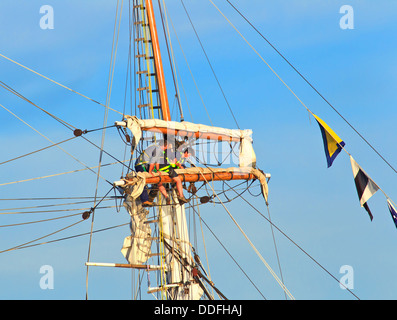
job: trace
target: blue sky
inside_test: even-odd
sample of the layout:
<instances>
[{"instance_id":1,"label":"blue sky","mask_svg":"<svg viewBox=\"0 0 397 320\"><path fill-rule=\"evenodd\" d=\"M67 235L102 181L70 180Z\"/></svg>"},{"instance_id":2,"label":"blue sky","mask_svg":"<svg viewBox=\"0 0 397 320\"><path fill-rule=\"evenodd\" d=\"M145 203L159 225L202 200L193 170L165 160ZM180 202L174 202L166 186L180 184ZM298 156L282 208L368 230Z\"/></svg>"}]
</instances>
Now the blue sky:
<instances>
[{"instance_id":1,"label":"blue sky","mask_svg":"<svg viewBox=\"0 0 397 320\"><path fill-rule=\"evenodd\" d=\"M374 216L372 223L359 203L348 156L343 151L327 170L320 131L316 122L209 2L194 0L185 3L240 127L253 130L254 147L258 158L258 167L272 175L269 185L269 199L272 221L332 274L341 279L340 267L348 265L354 269L354 294L361 299L395 299L397 282L393 276L397 263L394 247L397 234L382 193L378 192L368 202ZM393 166L397 166L395 123L396 115L396 23L397 4L391 1L268 1L250 0L235 4L283 54ZM116 1L19 1L3 0L0 5L0 53L89 97L105 104ZM0 254L0 299L84 299L88 236ZM219 7L262 56L310 109L324 120L346 143L346 148L370 176L393 200L397 202L396 174L225 2L215 1ZM81 129L102 128L104 112L102 107L1 58L0 63L1 80L41 107ZM296 299L355 299L349 293L283 236L275 231L285 285ZM235 129L235 123L207 63L179 1L167 1L168 10L214 125ZM208 204L200 209L203 217L268 299L284 299L284 294L221 207ZM0 186L0 199L42 197L93 197L96 186L96 176L87 170L66 175L33 181ZM53 148L0 166L0 184L84 168L63 151ZM262 299L208 231L204 228L212 278L224 294L231 299ZM48 141L1 108L0 119L1 162L48 145ZM242 200L236 200L227 207L274 270L279 271L269 224ZM131 271L122 269L90 268L89 297L93 299L131 299ZM55 142L70 138L71 132L48 116L1 88L0 103ZM0 229L1 251L67 226L79 220L78 216L49 222ZM110 106L123 111L128 52L128 1L124 1L121 29ZM129 229L125 227L94 234L91 261L125 263L119 249ZM186 121L210 124L174 36L172 39L193 119L190 115L186 101L182 99ZM98 165L99 151L81 140L75 139L61 146L89 166ZM95 217L94 230L128 222L128 213L110 208L101 210ZM106 132L105 150L121 159L124 155L124 147L115 129ZM0 214L1 225L48 218L50 214ZM354 10L354 30L340 29L340 6L350 4ZM54 30L40 29L40 7L47 4L54 8ZM39 285L42 265L51 265L54 271L54 290L42 290ZM48 204L48 201L2 200L0 209L16 208ZM47 239L55 239L88 232L91 224L88 220ZM118 180L122 169L120 165L102 168L102 175L110 181ZM267 211L263 199L251 197L250 201L267 217ZM171 77L166 67L167 84L171 106L174 93ZM98 131L86 136L99 145L102 134ZM109 190L108 184L101 181L98 191L102 196ZM121 118L118 113L109 112L108 125ZM68 205L78 209L92 204ZM104 157L105 164L114 161Z\"/></svg>"}]
</instances>

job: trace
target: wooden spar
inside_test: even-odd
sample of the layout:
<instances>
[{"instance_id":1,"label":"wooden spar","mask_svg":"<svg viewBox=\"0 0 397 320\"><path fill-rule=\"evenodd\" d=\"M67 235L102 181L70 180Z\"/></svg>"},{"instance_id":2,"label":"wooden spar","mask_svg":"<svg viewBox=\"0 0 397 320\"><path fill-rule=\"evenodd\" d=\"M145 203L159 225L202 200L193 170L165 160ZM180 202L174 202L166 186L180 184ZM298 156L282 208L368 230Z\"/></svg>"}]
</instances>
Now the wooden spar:
<instances>
[{"instance_id":1,"label":"wooden spar","mask_svg":"<svg viewBox=\"0 0 397 320\"><path fill-rule=\"evenodd\" d=\"M86 262L85 265L88 266L93 266L110 267L129 268L139 269L150 270L160 270L162 267L158 265L150 265L130 264L110 263L102 263L90 262Z\"/></svg>"},{"instance_id":2,"label":"wooden spar","mask_svg":"<svg viewBox=\"0 0 397 320\"><path fill-rule=\"evenodd\" d=\"M231 137L228 135L213 133L191 132L192 131L181 130L170 128L155 127L145 128L143 126L142 130L145 131L157 132L169 135L185 137L186 136L190 138L190 137L194 137L197 139L204 139L222 141L229 141L240 142L241 138L237 137Z\"/></svg>"},{"instance_id":3,"label":"wooden spar","mask_svg":"<svg viewBox=\"0 0 397 320\"><path fill-rule=\"evenodd\" d=\"M148 20L151 37L153 50L154 60L156 70L158 86L159 86L160 103L162 114L163 120L167 121L171 121L171 119L166 88L164 73L161 56L157 32L153 7L152 0L146 0L146 9L148 17Z\"/></svg>"},{"instance_id":4,"label":"wooden spar","mask_svg":"<svg viewBox=\"0 0 397 320\"><path fill-rule=\"evenodd\" d=\"M255 175L251 173L246 173L224 172L214 172L212 173L208 173L186 174L179 174L178 176L181 178L182 182L212 181L245 180L251 180L256 179ZM146 184L158 184L159 182L166 183L173 183L172 178L165 174L163 175L155 176L146 178Z\"/></svg>"},{"instance_id":5,"label":"wooden spar","mask_svg":"<svg viewBox=\"0 0 397 320\"><path fill-rule=\"evenodd\" d=\"M188 169L176 169L175 171L183 182L213 181L232 180L252 180L257 179L260 181L264 179L268 180L271 178L271 174L262 172L256 169L242 168L219 169L212 169L198 168L201 170L192 170ZM166 173L155 173L151 174L142 172L141 174L145 179L145 184L158 184L159 182L166 183L173 183L172 178ZM135 173L129 173L121 180L113 182L115 186L124 187L127 185L136 183Z\"/></svg>"},{"instance_id":6,"label":"wooden spar","mask_svg":"<svg viewBox=\"0 0 397 320\"><path fill-rule=\"evenodd\" d=\"M149 287L147 293L153 293L169 289L169 288L173 288L183 286L183 284L181 283L173 283L165 285L164 285L160 287L153 287L155 288Z\"/></svg>"}]
</instances>

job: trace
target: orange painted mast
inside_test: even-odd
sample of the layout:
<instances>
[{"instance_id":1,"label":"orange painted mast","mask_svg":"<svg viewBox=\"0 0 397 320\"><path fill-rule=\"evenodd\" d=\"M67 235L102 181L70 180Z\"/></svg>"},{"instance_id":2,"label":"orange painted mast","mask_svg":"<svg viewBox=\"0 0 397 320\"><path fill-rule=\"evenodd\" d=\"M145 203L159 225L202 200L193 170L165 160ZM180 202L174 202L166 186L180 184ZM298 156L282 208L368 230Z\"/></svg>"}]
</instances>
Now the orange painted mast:
<instances>
[{"instance_id":1,"label":"orange painted mast","mask_svg":"<svg viewBox=\"0 0 397 320\"><path fill-rule=\"evenodd\" d=\"M171 121L170 111L169 107L167 94L164 73L161 55L158 38L156 25L154 11L153 7L152 0L146 0L146 10L148 18L148 22L151 36L153 52L155 68L156 70L160 99L160 105L162 113L163 120L167 121Z\"/></svg>"}]
</instances>

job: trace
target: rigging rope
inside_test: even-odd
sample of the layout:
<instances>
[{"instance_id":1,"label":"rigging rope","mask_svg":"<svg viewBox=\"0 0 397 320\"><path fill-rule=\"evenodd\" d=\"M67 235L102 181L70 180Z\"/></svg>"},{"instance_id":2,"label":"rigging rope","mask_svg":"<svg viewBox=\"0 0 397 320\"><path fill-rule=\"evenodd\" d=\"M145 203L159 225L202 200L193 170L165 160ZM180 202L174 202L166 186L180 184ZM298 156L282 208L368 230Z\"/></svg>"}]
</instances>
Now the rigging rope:
<instances>
[{"instance_id":1,"label":"rigging rope","mask_svg":"<svg viewBox=\"0 0 397 320\"><path fill-rule=\"evenodd\" d=\"M128 5L128 21L129 25L128 30L129 34L128 39L128 55L126 71L125 87L124 92L123 115L126 114L126 108L128 88L128 82L130 79L130 106L131 108L130 113L132 116L132 93L133 95L132 86L132 58L131 54L132 32L132 28L133 24L132 21L131 4L131 0L129 0ZM127 158L126 157L127 151L128 146L132 146L126 142L125 142L123 159ZM116 125L117 129L117 130L121 137L121 133L122 129ZM124 176L124 167L122 167L121 176Z\"/></svg>"},{"instance_id":2,"label":"rigging rope","mask_svg":"<svg viewBox=\"0 0 397 320\"><path fill-rule=\"evenodd\" d=\"M117 52L119 32L120 28L122 10L123 4L123 0L121 1L120 12L119 11L119 0L118 0L116 7L116 14L114 28L113 33L113 37L111 55L111 60L109 70L108 88L107 90L106 107L104 117L103 126L101 146L101 151L100 151L98 168L95 195L94 204L94 208L96 205L97 195L100 175L101 165L103 153L104 144L107 122L111 93L113 82L114 69ZM94 220L95 213L93 210L92 214L91 225L91 233L89 241L88 253L87 262L89 262L90 258L92 239L92 235ZM87 264L86 277L86 300L88 300L88 279L89 267ZM117 21L119 19L118 29L117 27ZM117 30L117 36L116 33L116 28Z\"/></svg>"},{"instance_id":3,"label":"rigging rope","mask_svg":"<svg viewBox=\"0 0 397 320\"><path fill-rule=\"evenodd\" d=\"M297 99L310 114L314 115L313 113L303 102L295 93L286 83L276 72L264 59L259 53L248 41L232 23L222 12L213 2L212 0L209 0L213 5L219 12L245 41L259 57L277 77L286 87ZM377 150L353 127L323 96L313 87L312 87L337 113L341 116L343 120L345 120L360 137L379 155L391 169L397 173L397 171ZM379 189L384 193L385 197L391 200L385 192L380 187ZM346 153L350 156L350 154L344 147L339 144ZM311 84L307 81L309 85Z\"/></svg>"},{"instance_id":4,"label":"rigging rope","mask_svg":"<svg viewBox=\"0 0 397 320\"><path fill-rule=\"evenodd\" d=\"M203 241L203 245L205 253L207 265L209 279L211 280L211 276L209 263L207 249L204 236L202 224L200 211L198 201L198 197L196 194L196 200L197 212L199 219L201 232ZM192 205L194 211L194 204L193 206Z\"/></svg>"},{"instance_id":5,"label":"rigging rope","mask_svg":"<svg viewBox=\"0 0 397 320\"><path fill-rule=\"evenodd\" d=\"M211 189L213 190L214 194L219 200L221 203L223 207L242 234L246 239L257 255L266 267L277 282L284 291L290 298L292 300L296 300L290 292L278 277L277 275L270 266L257 249L243 230L226 207L222 201L217 194L213 187L210 185ZM207 179L205 177L201 171L200 172L206 182L208 183ZM189 161L192 166L196 167L194 164Z\"/></svg>"},{"instance_id":6,"label":"rigging rope","mask_svg":"<svg viewBox=\"0 0 397 320\"><path fill-rule=\"evenodd\" d=\"M325 97L315 88L299 70L294 66L292 64L265 36L229 1L230 0L226 0L230 5L249 25L267 42L288 65L308 84L327 104L345 121L372 150L390 167L393 171L397 173L397 171L367 140L353 126Z\"/></svg>"},{"instance_id":7,"label":"rigging rope","mask_svg":"<svg viewBox=\"0 0 397 320\"><path fill-rule=\"evenodd\" d=\"M123 161L119 160L115 157L103 149L103 146L100 147L98 146L94 143L86 138L82 136L82 138L97 148L103 153L104 153L115 160L120 164L127 168L128 169L132 170L130 166L123 163L128 161L130 160L125 160ZM98 167L101 166L101 163L100 163Z\"/></svg>"},{"instance_id":8,"label":"rigging rope","mask_svg":"<svg viewBox=\"0 0 397 320\"><path fill-rule=\"evenodd\" d=\"M239 197L240 197L246 202L257 212L275 228L292 243L299 249L314 262L337 282L340 283L340 281L324 267L308 253L301 247L295 242L286 234L274 224L271 220L266 217L254 206L240 194L239 193ZM357 296L348 288L342 284L343 287L351 294L359 300L360 300L358 296ZM236 190L229 185L225 180L224 183L236 193L238 194ZM192 166L196 166L194 164L189 161L189 162ZM204 164L207 168L211 170L211 168L210 168ZM268 205L267 206L268 210L270 210ZM204 179L206 178L203 175ZM270 211L269 212L269 217L270 215ZM222 205L225 207L223 204Z\"/></svg>"},{"instance_id":9,"label":"rigging rope","mask_svg":"<svg viewBox=\"0 0 397 320\"><path fill-rule=\"evenodd\" d=\"M25 249L31 247L47 244L60 241L67 240L83 236L88 235L90 235L90 232L86 232L86 233L79 234L62 238L52 240L40 243L28 245L23 245L19 246L14 250L21 249ZM114 226L96 230L95 230L91 233L96 233L110 230L116 228L125 226L129 225L129 223L125 223L123 224Z\"/></svg>"},{"instance_id":10,"label":"rigging rope","mask_svg":"<svg viewBox=\"0 0 397 320\"><path fill-rule=\"evenodd\" d=\"M174 28L172 23L171 16L167 13L167 9L165 1L163 0L163 3L166 21L167 31L171 49L172 57L172 61L174 65L174 69L176 70L175 78L176 78L176 88L178 89L177 94L178 103L180 106L180 110L182 117L183 115L181 104L178 83L178 78L179 76L179 81L181 85L185 100L188 107L189 114L191 118L191 121L194 122L189 103L187 98L185 89L183 83L182 78L180 75L177 61L176 60L174 54L174 52L171 41L171 35L170 35L168 19L168 17L170 21L173 29L176 36L177 38L176 32ZM176 74L179 74L177 78Z\"/></svg>"},{"instance_id":11,"label":"rigging rope","mask_svg":"<svg viewBox=\"0 0 397 320\"><path fill-rule=\"evenodd\" d=\"M0 104L0 106L11 114L25 124L52 143L52 145L50 146L36 151L19 157L14 159L9 160L2 163L0 165L7 162L14 160L36 152L41 151L53 146L56 146L88 169L89 167L76 158L59 146L62 143L72 139L76 137L71 138L58 143L54 142L42 134L41 133L8 109ZM22 96L22 98L37 107L44 112L48 114L56 120L67 127L72 130L70 127L76 129L75 127L69 124L34 104ZM131 168L126 165L104 150L91 141L82 135L81 137L85 140L105 153L112 158L116 160L121 164L129 169ZM115 125L107 126L105 124L103 128L89 130L85 130L84 134L85 133L96 131L101 129L104 130L110 127L115 127ZM111 185L113 184L101 176L100 177ZM98 174L91 170L94 174ZM30 181L28 180L22 180L25 181ZM6 183L1 185L8 184Z\"/></svg>"},{"instance_id":12,"label":"rigging rope","mask_svg":"<svg viewBox=\"0 0 397 320\"><path fill-rule=\"evenodd\" d=\"M296 98L306 109L308 112L312 113L309 109L303 102L287 84L277 73L268 63L260 54L251 44L241 33L232 23L223 13L213 2L212 0L209 0L213 5L219 12L228 22L242 38L251 48L258 56L268 67L276 76L286 87Z\"/></svg>"},{"instance_id":13,"label":"rigging rope","mask_svg":"<svg viewBox=\"0 0 397 320\"><path fill-rule=\"evenodd\" d=\"M277 246L274 232L273 228L273 224L270 224L271 231L274 245L276 256L278 264L281 280L284 283L283 273L282 272L280 260L278 252L278 250ZM267 203L267 208L269 219L270 223L271 222L271 218L269 206ZM284 292L285 296L285 297L287 301L287 297L285 293ZM239 196L241 197L241 193Z\"/></svg>"},{"instance_id":14,"label":"rigging rope","mask_svg":"<svg viewBox=\"0 0 397 320\"><path fill-rule=\"evenodd\" d=\"M230 112L238 128L239 129L240 129L239 125L228 101L220 83L218 78L212 65L207 54L201 41L195 28L188 12L183 1L184 0L181 0L181 2L189 20L192 27L199 43L213 74L216 81L219 87L227 105Z\"/></svg>"},{"instance_id":15,"label":"rigging rope","mask_svg":"<svg viewBox=\"0 0 397 320\"><path fill-rule=\"evenodd\" d=\"M247 200L242 196L240 195L241 198L248 204L266 220L294 245L299 249L322 269L335 280L339 283L340 283L339 279L338 279L333 275L324 267L308 253L294 241L270 220L261 213L256 207L252 205L252 203ZM359 300L360 300L352 291L341 283L349 293L350 293ZM269 211L269 205L268 207L267 205L268 209ZM226 181L225 183L228 185Z\"/></svg>"},{"instance_id":16,"label":"rigging rope","mask_svg":"<svg viewBox=\"0 0 397 320\"><path fill-rule=\"evenodd\" d=\"M66 86L47 77L17 62L16 61L9 58L0 53L0 56L8 60L13 63L22 67L29 71L30 71L58 85L66 89L83 97L104 107L106 107L107 106L103 104L78 92ZM122 113L116 110L109 107L107 107L108 109L113 111L122 115Z\"/></svg>"},{"instance_id":17,"label":"rigging rope","mask_svg":"<svg viewBox=\"0 0 397 320\"><path fill-rule=\"evenodd\" d=\"M47 149L52 147L63 143L71 140L77 138L76 136L65 140L61 141L57 143L54 143L48 146L26 154L16 157L0 163L0 165L2 165L9 162L25 157L33 154Z\"/></svg>"},{"instance_id":18,"label":"rigging rope","mask_svg":"<svg viewBox=\"0 0 397 320\"><path fill-rule=\"evenodd\" d=\"M12 88L8 86L8 85L1 81L0 82L0 86L17 96L34 106L42 111L60 123L66 127L71 130L77 128L72 125L54 115L42 108L37 105Z\"/></svg>"},{"instance_id":19,"label":"rigging rope","mask_svg":"<svg viewBox=\"0 0 397 320\"><path fill-rule=\"evenodd\" d=\"M74 199L93 199L93 197L37 197L34 198L1 198L0 201L21 201L30 200L28 201L35 200L55 200ZM109 197L112 198L113 196ZM119 198L120 196L116 197Z\"/></svg>"},{"instance_id":20,"label":"rigging rope","mask_svg":"<svg viewBox=\"0 0 397 320\"><path fill-rule=\"evenodd\" d=\"M57 144L41 133L30 125L15 114L8 109L2 105L0 103L0 107L1 107L17 118L19 120L36 132L47 140L53 144ZM82 165L87 169L88 169L94 173L95 174L96 174L94 171L85 164L69 153L58 145L55 146L57 147ZM105 179L106 178L100 177L104 180L112 185L114 185L112 183ZM19 182L32 180L34 179L27 179L29 180L16 181ZM8 184L12 184L10 183L2 183L4 184L0 184L0 186ZM15 183L17 182L13 182L11 183Z\"/></svg>"},{"instance_id":21,"label":"rigging rope","mask_svg":"<svg viewBox=\"0 0 397 320\"><path fill-rule=\"evenodd\" d=\"M199 215L199 218L204 224L214 237L237 266L245 276L251 283L264 299L266 300L262 293L252 280L235 259L229 251L220 240L208 225L203 218ZM197 215L197 213L193 206L193 210Z\"/></svg>"},{"instance_id":22,"label":"rigging rope","mask_svg":"<svg viewBox=\"0 0 397 320\"><path fill-rule=\"evenodd\" d=\"M6 212L2 212L0 213L1 215L12 214L26 214L45 213L54 213L59 212L76 211L80 211L93 209L90 207L86 207L84 208L75 208L63 209L51 210L47 210L27 211L22 211ZM102 209L115 208L118 206L114 206L100 207L96 206L95 208L98 209Z\"/></svg>"},{"instance_id":23,"label":"rigging rope","mask_svg":"<svg viewBox=\"0 0 397 320\"><path fill-rule=\"evenodd\" d=\"M18 249L20 249L20 247L22 247L37 241L55 234L65 230L74 226L84 221L85 220L79 220L77 222L53 232L38 238L22 244L15 246L5 250L0 251L0 254L6 252Z\"/></svg>"},{"instance_id":24,"label":"rigging rope","mask_svg":"<svg viewBox=\"0 0 397 320\"><path fill-rule=\"evenodd\" d=\"M187 66L190 74L194 83L199 96L207 115L210 122L213 127L213 123L206 106L204 102L203 98L199 89L196 81L194 77L191 69L184 51L182 47L181 43L173 25L171 17L169 17L170 21L172 27L177 40L182 53ZM189 110L190 112L190 107Z\"/></svg>"},{"instance_id":25,"label":"rigging rope","mask_svg":"<svg viewBox=\"0 0 397 320\"><path fill-rule=\"evenodd\" d=\"M94 166L92 167L87 167L83 169L79 169L71 171L54 174L33 178L26 179L17 181L3 183L1 184L0 185L1 186L19 183L25 182L42 179L58 176L66 174L74 173L83 171L88 170L89 170L95 174L97 174L92 169L98 168L98 166ZM105 167L111 165L117 164L120 162L112 162L114 163L110 163L102 165L102 167ZM102 177L101 178L108 183L113 186L113 183ZM124 160L127 161L129 160Z\"/></svg>"},{"instance_id":26,"label":"rigging rope","mask_svg":"<svg viewBox=\"0 0 397 320\"><path fill-rule=\"evenodd\" d=\"M8 227L12 227L24 225L38 223L42 222L46 222L60 219L67 218L79 215L81 215L81 213L75 213L77 214L72 214L70 215L53 218L39 220L26 222L16 224L0 225L0 228ZM78 210L80 210L79 208Z\"/></svg>"},{"instance_id":27,"label":"rigging rope","mask_svg":"<svg viewBox=\"0 0 397 320\"><path fill-rule=\"evenodd\" d=\"M13 208L9 208L3 209L5 208L0 209L0 215L1 214L5 214L1 212L1 211L14 210L22 210L38 208L46 208L60 206L71 205L87 203L91 203L93 201L77 201L79 202L54 204L43 205L33 206L23 207ZM105 200L107 201L110 200L113 200L113 198L109 198Z\"/></svg>"},{"instance_id":28,"label":"rigging rope","mask_svg":"<svg viewBox=\"0 0 397 320\"><path fill-rule=\"evenodd\" d=\"M176 99L179 107L180 115L180 122L184 121L184 116L180 98L179 88L178 86L178 82L175 71L175 59L172 45L167 16L167 12L164 0L163 1L164 11L164 15L161 9L161 5L160 0L158 0L158 5L160 10L160 14L163 28L165 41L167 49L169 60L174 85L176 93ZM168 45L167 33L169 39L169 43ZM164 25L164 18L165 17L166 22Z\"/></svg>"}]
</instances>

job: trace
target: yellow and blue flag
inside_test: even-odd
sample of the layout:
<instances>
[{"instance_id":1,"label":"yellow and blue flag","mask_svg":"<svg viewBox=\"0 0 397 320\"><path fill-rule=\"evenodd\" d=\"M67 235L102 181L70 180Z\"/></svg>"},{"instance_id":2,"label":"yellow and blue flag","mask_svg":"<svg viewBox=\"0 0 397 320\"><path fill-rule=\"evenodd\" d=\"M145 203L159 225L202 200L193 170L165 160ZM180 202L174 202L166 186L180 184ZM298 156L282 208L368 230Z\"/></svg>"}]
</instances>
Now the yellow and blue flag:
<instances>
[{"instance_id":1,"label":"yellow and blue flag","mask_svg":"<svg viewBox=\"0 0 397 320\"><path fill-rule=\"evenodd\" d=\"M345 143L324 121L314 114L313 114L319 125L322 135L327 162L328 167L330 167L337 156L345 145Z\"/></svg>"}]
</instances>

